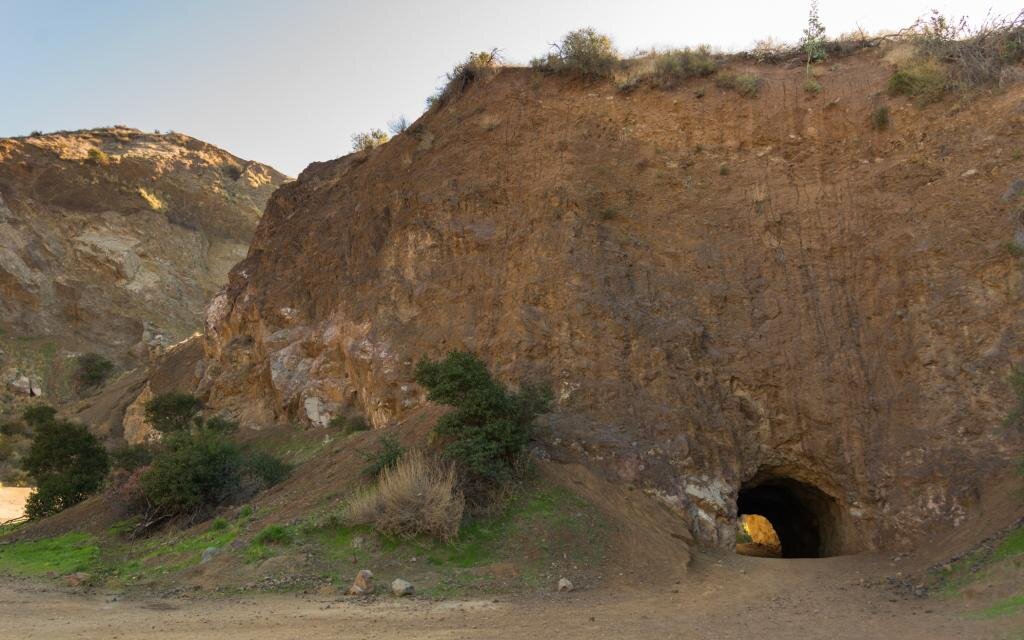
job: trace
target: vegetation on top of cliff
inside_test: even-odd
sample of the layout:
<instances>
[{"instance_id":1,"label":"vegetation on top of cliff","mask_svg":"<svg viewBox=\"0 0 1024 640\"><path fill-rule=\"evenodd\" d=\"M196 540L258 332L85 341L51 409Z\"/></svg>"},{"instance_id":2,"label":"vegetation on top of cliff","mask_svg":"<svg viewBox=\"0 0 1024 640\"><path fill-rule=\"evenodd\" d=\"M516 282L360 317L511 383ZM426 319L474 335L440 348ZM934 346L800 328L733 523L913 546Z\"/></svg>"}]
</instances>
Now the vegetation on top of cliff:
<instances>
[{"instance_id":1,"label":"vegetation on top of cliff","mask_svg":"<svg viewBox=\"0 0 1024 640\"><path fill-rule=\"evenodd\" d=\"M352 137L353 151L366 151L371 150L386 143L389 139L388 134L380 129L372 129L372 130L355 134Z\"/></svg>"},{"instance_id":2,"label":"vegetation on top of cliff","mask_svg":"<svg viewBox=\"0 0 1024 640\"><path fill-rule=\"evenodd\" d=\"M22 467L34 481L36 488L29 498L26 507L26 513L31 518L41 518L58 512L76 504L100 489L109 470L109 460L105 450L96 437L91 434L85 426L56 418L56 411L50 407L40 406L27 410L24 415L25 422L31 425L34 435L27 455L22 462Z\"/></svg>"},{"instance_id":3,"label":"vegetation on top of cliff","mask_svg":"<svg viewBox=\"0 0 1024 640\"><path fill-rule=\"evenodd\" d=\"M496 48L489 51L471 52L465 60L455 65L453 69L446 74L444 84L432 95L427 98L427 109L442 105L450 99L461 94L472 84L493 74L501 65L503 61Z\"/></svg>"},{"instance_id":4,"label":"vegetation on top of cliff","mask_svg":"<svg viewBox=\"0 0 1024 640\"><path fill-rule=\"evenodd\" d=\"M547 72L570 72L593 78L609 78L620 62L620 57L610 37L589 27L572 31L566 34L560 43L553 43L551 46L554 50L546 55L532 60L530 64L533 68Z\"/></svg>"}]
</instances>

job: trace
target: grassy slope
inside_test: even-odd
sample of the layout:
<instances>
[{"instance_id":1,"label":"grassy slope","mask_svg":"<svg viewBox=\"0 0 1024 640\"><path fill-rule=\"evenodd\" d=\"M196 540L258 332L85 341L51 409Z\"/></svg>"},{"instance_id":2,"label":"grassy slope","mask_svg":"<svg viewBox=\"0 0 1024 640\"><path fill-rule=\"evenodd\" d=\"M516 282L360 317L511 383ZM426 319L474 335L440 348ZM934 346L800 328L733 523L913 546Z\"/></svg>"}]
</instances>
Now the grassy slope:
<instances>
[{"instance_id":1,"label":"grassy slope","mask_svg":"<svg viewBox=\"0 0 1024 640\"><path fill-rule=\"evenodd\" d=\"M993 543L980 546L954 562L932 570L931 581L938 592L947 597L955 597L967 595L981 586L996 584L1016 584L1012 594L998 599L993 603L972 612L974 616L988 618L1024 612L1024 535L1024 525L1018 525Z\"/></svg>"},{"instance_id":2,"label":"grassy slope","mask_svg":"<svg viewBox=\"0 0 1024 640\"><path fill-rule=\"evenodd\" d=\"M93 575L93 582L112 588L139 586L159 588L176 585L184 573L200 564L202 551L216 546L228 560L222 565L228 573L239 567L259 574L262 565L279 556L303 555L308 561L288 565L289 580L262 582L240 586L285 590L329 585L344 590L358 569L370 568L383 586L399 576L414 583L422 594L439 597L454 596L470 592L499 593L550 588L562 575L577 580L595 580L606 551L607 527L593 506L564 488L541 487L536 483L523 487L500 514L467 523L456 540L446 544L426 538L406 539L378 535L368 528L343 526L335 514L322 514L288 525L272 525L252 535L253 510L243 507L233 519L218 518L200 532L188 535L172 532L132 543L120 536L131 528L131 522L116 523L105 536L71 533L41 540L0 544L0 574L45 577L84 571ZM249 544L235 542L251 536Z\"/></svg>"}]
</instances>

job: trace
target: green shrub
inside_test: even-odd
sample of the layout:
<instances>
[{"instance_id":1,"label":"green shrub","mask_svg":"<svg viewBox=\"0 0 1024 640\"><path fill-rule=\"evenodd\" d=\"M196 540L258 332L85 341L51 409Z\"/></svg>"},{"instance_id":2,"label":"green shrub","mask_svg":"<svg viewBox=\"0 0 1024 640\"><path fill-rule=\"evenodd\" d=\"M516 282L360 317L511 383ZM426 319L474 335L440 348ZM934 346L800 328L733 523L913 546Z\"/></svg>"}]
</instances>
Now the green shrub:
<instances>
[{"instance_id":1,"label":"green shrub","mask_svg":"<svg viewBox=\"0 0 1024 640\"><path fill-rule=\"evenodd\" d=\"M0 423L0 434L9 438L28 435L30 430L26 423L16 420L11 420Z\"/></svg>"},{"instance_id":2,"label":"green shrub","mask_svg":"<svg viewBox=\"0 0 1024 640\"><path fill-rule=\"evenodd\" d=\"M37 429L54 421L56 416L57 411L53 407L46 405L41 404L34 405L25 409L22 415L24 423L28 425L33 430Z\"/></svg>"},{"instance_id":3,"label":"green shrub","mask_svg":"<svg viewBox=\"0 0 1024 640\"><path fill-rule=\"evenodd\" d=\"M342 435L348 435L357 432L370 430L371 427L365 418L361 416L346 416L341 415L332 417L329 422L329 426L340 431Z\"/></svg>"},{"instance_id":4,"label":"green shrub","mask_svg":"<svg viewBox=\"0 0 1024 640\"><path fill-rule=\"evenodd\" d=\"M591 27L568 32L560 43L551 46L556 50L543 57L532 60L530 65L540 70L558 72L571 72L594 78L606 78L611 76L619 62L619 56L610 37L597 32Z\"/></svg>"},{"instance_id":5,"label":"green shrub","mask_svg":"<svg viewBox=\"0 0 1024 640\"><path fill-rule=\"evenodd\" d=\"M253 543L261 545L265 544L282 545L290 544L294 539L294 534L291 529L282 525L276 524L267 527L260 531L253 539Z\"/></svg>"},{"instance_id":6,"label":"green shrub","mask_svg":"<svg viewBox=\"0 0 1024 640\"><path fill-rule=\"evenodd\" d=\"M755 97L759 92L762 82L761 78L755 74L751 73L741 73L739 74L720 74L716 81L716 85L724 89L735 91L745 97Z\"/></svg>"},{"instance_id":7,"label":"green shrub","mask_svg":"<svg viewBox=\"0 0 1024 640\"><path fill-rule=\"evenodd\" d=\"M405 451L395 438L387 434L380 436L378 440L379 448L374 452L358 452L368 464L363 470L363 474L368 477L376 478L384 471L395 466L401 458Z\"/></svg>"},{"instance_id":8,"label":"green shrub","mask_svg":"<svg viewBox=\"0 0 1024 640\"><path fill-rule=\"evenodd\" d=\"M663 88L673 88L683 81L695 77L705 77L714 73L716 69L716 63L709 48L704 45L694 50L689 49L673 50L657 54L654 58L654 78L656 83Z\"/></svg>"},{"instance_id":9,"label":"green shrub","mask_svg":"<svg viewBox=\"0 0 1024 640\"><path fill-rule=\"evenodd\" d=\"M89 389L97 387L103 384L114 370L114 364L108 359L101 355L94 353L85 353L76 358L77 370L75 375L77 384L80 389Z\"/></svg>"},{"instance_id":10,"label":"green shrub","mask_svg":"<svg viewBox=\"0 0 1024 640\"><path fill-rule=\"evenodd\" d=\"M378 147L386 143L389 139L388 134L380 129L372 129L371 131L354 134L352 138L353 151L367 151Z\"/></svg>"},{"instance_id":11,"label":"green shrub","mask_svg":"<svg viewBox=\"0 0 1024 640\"><path fill-rule=\"evenodd\" d=\"M919 104L923 105L938 101L942 98L946 91L947 79L946 71L936 62L932 60L916 60L900 68L889 78L888 91L890 95L900 95L912 98Z\"/></svg>"},{"instance_id":12,"label":"green shrub","mask_svg":"<svg viewBox=\"0 0 1024 640\"><path fill-rule=\"evenodd\" d=\"M227 435L236 432L239 426L237 422L218 415L201 422L203 428L208 431Z\"/></svg>"},{"instance_id":13,"label":"green shrub","mask_svg":"<svg viewBox=\"0 0 1024 640\"><path fill-rule=\"evenodd\" d=\"M872 110L871 117L871 121L872 127L876 130L883 130L888 128L890 121L890 112L888 106L884 105L879 105Z\"/></svg>"},{"instance_id":14,"label":"green shrub","mask_svg":"<svg viewBox=\"0 0 1024 640\"><path fill-rule=\"evenodd\" d=\"M155 429L164 435L191 429L196 425L199 414L203 407L202 401L192 395L178 392L169 392L157 396L147 402L144 409L146 421Z\"/></svg>"},{"instance_id":15,"label":"green shrub","mask_svg":"<svg viewBox=\"0 0 1024 640\"><path fill-rule=\"evenodd\" d=\"M151 463L153 459L153 453L147 447L140 445L125 445L112 450L109 455L112 469L130 472L147 465Z\"/></svg>"},{"instance_id":16,"label":"green shrub","mask_svg":"<svg viewBox=\"0 0 1024 640\"><path fill-rule=\"evenodd\" d=\"M256 452L245 457L244 464L244 473L255 486L256 490L262 490L280 483L290 474L291 466L279 459L269 454L261 452Z\"/></svg>"},{"instance_id":17,"label":"green shrub","mask_svg":"<svg viewBox=\"0 0 1024 640\"><path fill-rule=\"evenodd\" d=\"M812 94L816 94L820 93L822 89L822 85L818 81L810 77L805 80L803 87L805 92Z\"/></svg>"},{"instance_id":18,"label":"green shrub","mask_svg":"<svg viewBox=\"0 0 1024 640\"><path fill-rule=\"evenodd\" d=\"M207 508L221 503L233 497L239 489L242 479L243 458L240 448L219 434L204 432L193 434L179 431L164 438L164 448L154 459L150 467L141 477L142 493L147 503L155 512L171 516L186 515L194 517Z\"/></svg>"},{"instance_id":19,"label":"green shrub","mask_svg":"<svg viewBox=\"0 0 1024 640\"><path fill-rule=\"evenodd\" d=\"M96 437L91 434L85 426L57 419L54 411L48 412L37 410L31 418L34 428L34 434L29 451L21 465L33 480L36 490L30 495L26 507L26 512L30 518L38 518L53 514L80 502L101 488L109 469L109 460L105 450ZM26 414L26 423L31 421ZM47 413L50 417L42 419Z\"/></svg>"},{"instance_id":20,"label":"green shrub","mask_svg":"<svg viewBox=\"0 0 1024 640\"><path fill-rule=\"evenodd\" d=\"M454 461L463 479L467 497L477 498L494 488L515 478L533 434L535 417L550 410L552 395L550 391L541 387L525 385L519 393L511 393L499 382L493 379L483 362L471 353L452 351L441 361L420 360L416 368L416 381L428 390L428 400L453 406L454 410L440 418L434 430L445 442L445 455Z\"/></svg>"},{"instance_id":21,"label":"green shrub","mask_svg":"<svg viewBox=\"0 0 1024 640\"><path fill-rule=\"evenodd\" d=\"M210 526L210 531L222 531L228 529L229 525L228 521L222 517L216 517L212 522Z\"/></svg>"}]
</instances>

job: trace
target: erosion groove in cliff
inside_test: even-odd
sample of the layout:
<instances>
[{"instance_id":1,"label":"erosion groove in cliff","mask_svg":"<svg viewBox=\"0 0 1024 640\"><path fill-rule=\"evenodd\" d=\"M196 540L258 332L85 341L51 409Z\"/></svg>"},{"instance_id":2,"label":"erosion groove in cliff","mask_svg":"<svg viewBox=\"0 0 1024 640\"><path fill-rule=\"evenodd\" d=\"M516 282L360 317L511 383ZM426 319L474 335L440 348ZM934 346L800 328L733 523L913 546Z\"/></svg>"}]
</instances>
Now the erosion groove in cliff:
<instances>
[{"instance_id":1,"label":"erosion groove in cliff","mask_svg":"<svg viewBox=\"0 0 1024 640\"><path fill-rule=\"evenodd\" d=\"M1002 422L1012 401L1005 377L1021 356L1023 264L1010 250L1024 201L1010 186L1023 177L1024 92L1018 87L921 108L884 93L890 70L882 50L870 50L839 60L816 77L823 90L808 94L804 67L733 65L764 78L757 97L745 98L706 79L692 80L671 91L643 88L623 95L612 84L506 69L429 113L383 147L314 165L271 197L246 258L231 272L230 286L209 305L199 391L215 406L233 409L254 425L294 419L323 427L333 415L363 410L377 427L402 421L425 404L411 376L416 359L454 348L474 350L505 380L550 380L558 398L546 448L555 459L585 462L668 503L704 543L732 545L739 490L758 478L810 487L828 500L828 554L911 545L933 527L960 523L980 501L987 481L1008 471L1021 439ZM892 116L888 129L873 129L870 114L883 104Z\"/></svg>"}]
</instances>

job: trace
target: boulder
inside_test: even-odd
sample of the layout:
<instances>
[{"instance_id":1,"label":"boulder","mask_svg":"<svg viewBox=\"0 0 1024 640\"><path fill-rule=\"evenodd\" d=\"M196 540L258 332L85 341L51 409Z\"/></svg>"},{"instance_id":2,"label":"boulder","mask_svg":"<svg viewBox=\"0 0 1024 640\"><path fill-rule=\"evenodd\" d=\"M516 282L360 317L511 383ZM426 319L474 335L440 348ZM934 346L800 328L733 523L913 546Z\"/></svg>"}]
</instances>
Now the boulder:
<instances>
[{"instance_id":1,"label":"boulder","mask_svg":"<svg viewBox=\"0 0 1024 640\"><path fill-rule=\"evenodd\" d=\"M414 586L406 580L400 579L395 579L391 584L391 590L394 595L400 597L413 595L415 591Z\"/></svg>"},{"instance_id":2,"label":"boulder","mask_svg":"<svg viewBox=\"0 0 1024 640\"><path fill-rule=\"evenodd\" d=\"M220 553L221 549L217 547L209 547L204 549L201 555L200 564L205 564L210 561L216 556Z\"/></svg>"},{"instance_id":3,"label":"boulder","mask_svg":"<svg viewBox=\"0 0 1024 640\"><path fill-rule=\"evenodd\" d=\"M372 594L374 590L373 575L371 571L364 569L359 571L352 585L345 594L350 595L355 595L359 596Z\"/></svg>"}]
</instances>

